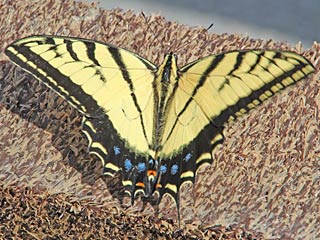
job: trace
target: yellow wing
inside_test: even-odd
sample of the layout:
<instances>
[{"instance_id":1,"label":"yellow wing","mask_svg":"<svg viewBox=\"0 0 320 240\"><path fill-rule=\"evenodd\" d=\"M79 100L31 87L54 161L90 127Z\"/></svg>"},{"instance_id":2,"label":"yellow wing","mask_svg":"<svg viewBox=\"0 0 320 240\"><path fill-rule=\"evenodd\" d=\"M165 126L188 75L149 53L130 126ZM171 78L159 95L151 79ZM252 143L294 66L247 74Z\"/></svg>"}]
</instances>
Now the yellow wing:
<instances>
[{"instance_id":1,"label":"yellow wing","mask_svg":"<svg viewBox=\"0 0 320 240\"><path fill-rule=\"evenodd\" d=\"M177 86L175 91L170 98L171 104L167 111L166 120L161 139L162 151L158 154L162 164L171 169L174 165L175 173L170 175L169 171L160 178L160 196L167 192L173 196L177 202L179 187L185 182L193 182L197 169L204 163L212 163L212 150L223 141L222 131L225 123L247 112L279 91L305 77L314 71L312 64L305 58L293 52L288 52L253 50L247 51L237 51L209 56L191 63L180 69L173 80Z\"/></svg>"},{"instance_id":2,"label":"yellow wing","mask_svg":"<svg viewBox=\"0 0 320 240\"><path fill-rule=\"evenodd\" d=\"M116 129L122 140L138 153L148 154L153 132L153 116L145 113L153 112L152 84L156 67L146 60L126 50L117 48L113 46L88 40L68 37L46 36L33 36L16 41L7 48L6 53L12 61L32 74L64 98L86 116L85 120L97 118L107 117L110 125ZM102 144L93 140L91 136L87 135L91 145L106 153L110 152ZM90 127L90 122L84 120L85 125ZM137 139L137 135L143 136ZM104 156L100 157L104 160Z\"/></svg>"}]
</instances>

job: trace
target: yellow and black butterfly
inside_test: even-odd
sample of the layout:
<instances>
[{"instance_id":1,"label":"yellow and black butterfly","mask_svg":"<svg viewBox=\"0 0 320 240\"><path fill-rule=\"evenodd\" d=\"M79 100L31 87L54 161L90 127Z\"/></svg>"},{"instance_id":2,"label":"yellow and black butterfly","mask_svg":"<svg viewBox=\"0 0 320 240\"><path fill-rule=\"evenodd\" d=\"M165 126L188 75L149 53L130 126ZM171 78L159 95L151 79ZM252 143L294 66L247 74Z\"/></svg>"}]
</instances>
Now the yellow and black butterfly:
<instances>
[{"instance_id":1,"label":"yellow and black butterfly","mask_svg":"<svg viewBox=\"0 0 320 240\"><path fill-rule=\"evenodd\" d=\"M307 76L314 71L312 64L305 58L293 52L261 50L233 51L205 57L178 69L176 55L172 53L166 55L161 66L156 66L147 60L127 50L99 42L78 38L54 36L32 36L18 40L7 47L5 52L13 62L33 75L64 98L83 114L83 131L89 140L90 151L102 161L105 174L112 175L122 170L123 184L133 203L137 193L141 192L147 197L158 191L160 201L166 192L173 197L179 210L179 189L184 182L194 182L197 169L204 163L212 163L212 152L215 147L223 142L224 138L222 133L225 123L245 113L273 95L277 92Z\"/></svg>"}]
</instances>

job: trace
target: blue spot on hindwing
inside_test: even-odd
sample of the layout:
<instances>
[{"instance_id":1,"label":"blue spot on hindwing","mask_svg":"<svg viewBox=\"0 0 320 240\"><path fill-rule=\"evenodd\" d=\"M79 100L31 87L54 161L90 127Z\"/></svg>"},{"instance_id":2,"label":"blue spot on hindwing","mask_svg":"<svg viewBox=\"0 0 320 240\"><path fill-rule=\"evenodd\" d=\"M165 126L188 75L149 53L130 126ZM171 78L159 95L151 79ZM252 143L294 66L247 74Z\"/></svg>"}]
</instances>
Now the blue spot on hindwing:
<instances>
[{"instance_id":1,"label":"blue spot on hindwing","mask_svg":"<svg viewBox=\"0 0 320 240\"><path fill-rule=\"evenodd\" d=\"M153 169L155 166L158 166L158 161L151 158L151 160L150 158L148 162L150 167L151 165Z\"/></svg>"},{"instance_id":2,"label":"blue spot on hindwing","mask_svg":"<svg viewBox=\"0 0 320 240\"><path fill-rule=\"evenodd\" d=\"M178 171L178 167L179 168L177 164L175 164L171 166L171 172L170 170L171 175L175 175Z\"/></svg>"},{"instance_id":3,"label":"blue spot on hindwing","mask_svg":"<svg viewBox=\"0 0 320 240\"><path fill-rule=\"evenodd\" d=\"M165 174L167 170L167 165L165 164L166 165L161 165L159 170L161 174Z\"/></svg>"},{"instance_id":4,"label":"blue spot on hindwing","mask_svg":"<svg viewBox=\"0 0 320 240\"><path fill-rule=\"evenodd\" d=\"M125 159L124 164L125 171L128 172L133 168L133 166L130 160L129 159Z\"/></svg>"},{"instance_id":5,"label":"blue spot on hindwing","mask_svg":"<svg viewBox=\"0 0 320 240\"><path fill-rule=\"evenodd\" d=\"M192 155L193 154L189 153L185 156L184 160L188 162L192 157Z\"/></svg>"},{"instance_id":6,"label":"blue spot on hindwing","mask_svg":"<svg viewBox=\"0 0 320 240\"><path fill-rule=\"evenodd\" d=\"M139 162L137 168L138 166L138 172L142 172L146 170L146 164L142 162Z\"/></svg>"},{"instance_id":7,"label":"blue spot on hindwing","mask_svg":"<svg viewBox=\"0 0 320 240\"><path fill-rule=\"evenodd\" d=\"M113 147L114 153L115 155L119 155L120 153L120 148L116 146Z\"/></svg>"}]
</instances>

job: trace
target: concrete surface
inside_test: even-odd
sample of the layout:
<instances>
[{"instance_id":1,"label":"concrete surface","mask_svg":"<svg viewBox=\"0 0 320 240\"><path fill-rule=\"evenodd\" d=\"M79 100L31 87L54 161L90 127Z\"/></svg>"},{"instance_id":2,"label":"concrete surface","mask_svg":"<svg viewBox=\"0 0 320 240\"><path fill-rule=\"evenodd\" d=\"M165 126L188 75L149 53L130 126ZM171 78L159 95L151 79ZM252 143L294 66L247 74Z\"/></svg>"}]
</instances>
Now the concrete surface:
<instances>
[{"instance_id":1,"label":"concrete surface","mask_svg":"<svg viewBox=\"0 0 320 240\"><path fill-rule=\"evenodd\" d=\"M101 0L99 6L106 9L119 7L125 10L132 9L138 12L142 11L147 14L154 13L159 13L164 16L169 20L192 26L196 26L200 25L206 27L213 23L213 27L209 31L219 33L240 33L255 38L272 39L280 41L286 41L295 45L298 41L302 42L304 47L308 49L314 41L320 41L320 0L271 0L267 1L247 0L235 1L237 0L226 0L222 1L216 0L204 0L200 1L190 0L128 0Z\"/></svg>"}]
</instances>

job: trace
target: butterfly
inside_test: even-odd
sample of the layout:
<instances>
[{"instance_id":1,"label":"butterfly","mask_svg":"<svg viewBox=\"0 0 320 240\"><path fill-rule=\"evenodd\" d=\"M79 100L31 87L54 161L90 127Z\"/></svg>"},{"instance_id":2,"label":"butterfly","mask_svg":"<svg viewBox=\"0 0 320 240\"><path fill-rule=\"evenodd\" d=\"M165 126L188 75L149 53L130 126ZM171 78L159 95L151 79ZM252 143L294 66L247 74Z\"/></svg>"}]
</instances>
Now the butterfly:
<instances>
[{"instance_id":1,"label":"butterfly","mask_svg":"<svg viewBox=\"0 0 320 240\"><path fill-rule=\"evenodd\" d=\"M182 184L188 182L194 183L197 170L202 165L213 161L212 153L216 146L224 142L223 130L227 122L241 116L284 88L304 78L314 71L312 64L304 57L290 51L256 50L233 51L205 57L178 68L176 55L172 53L166 55L162 64L158 66L130 51L97 41L70 37L41 35L43 36L32 36L17 40L6 48L5 52L12 62L33 75L75 107L83 116L82 126L84 133L88 139L90 152L96 155L102 162L104 174L114 176L118 171L122 172L122 182L126 192L130 195L133 205L136 195L140 192L149 197L155 192L159 193L158 203L166 193L174 198L179 214L179 190Z\"/></svg>"}]
</instances>

